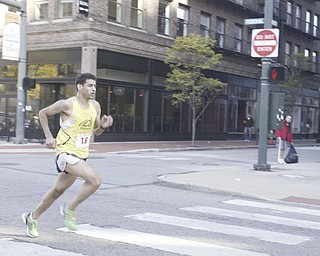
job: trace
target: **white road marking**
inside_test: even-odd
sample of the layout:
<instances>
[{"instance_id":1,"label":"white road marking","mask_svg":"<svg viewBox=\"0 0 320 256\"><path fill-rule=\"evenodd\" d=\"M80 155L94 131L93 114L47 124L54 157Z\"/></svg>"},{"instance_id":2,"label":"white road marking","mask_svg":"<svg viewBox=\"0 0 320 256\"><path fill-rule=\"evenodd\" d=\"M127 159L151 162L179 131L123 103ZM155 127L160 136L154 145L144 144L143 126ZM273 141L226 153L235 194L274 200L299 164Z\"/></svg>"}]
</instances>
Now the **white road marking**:
<instances>
[{"instance_id":1,"label":"white road marking","mask_svg":"<svg viewBox=\"0 0 320 256\"><path fill-rule=\"evenodd\" d=\"M310 146L308 147L299 147L299 151L300 149L307 150L316 150L316 151L320 150L320 147L318 146L312 146L314 147Z\"/></svg>"},{"instance_id":2,"label":"white road marking","mask_svg":"<svg viewBox=\"0 0 320 256\"><path fill-rule=\"evenodd\" d=\"M79 253L75 253L57 249L53 249L49 247L28 242L29 243L15 241L11 239L0 239L0 255L5 256L15 256L19 255L28 256L42 255L49 256L86 256L83 254Z\"/></svg>"},{"instance_id":3,"label":"white road marking","mask_svg":"<svg viewBox=\"0 0 320 256\"><path fill-rule=\"evenodd\" d=\"M145 214L140 214L125 216L134 219L142 221L146 221L176 226L205 231L221 233L229 235L239 236L244 237L249 237L259 239L265 241L283 244L290 245L294 245L310 240L309 237L294 235L276 232L245 227L232 225L223 224L212 222L193 219L150 213L143 213Z\"/></svg>"},{"instance_id":4,"label":"white road marking","mask_svg":"<svg viewBox=\"0 0 320 256\"><path fill-rule=\"evenodd\" d=\"M161 158L156 158L160 160L170 161L183 160L181 161L187 160L191 160L188 158L182 158L184 157L179 158L177 157L173 158L159 157Z\"/></svg>"},{"instance_id":5,"label":"white road marking","mask_svg":"<svg viewBox=\"0 0 320 256\"><path fill-rule=\"evenodd\" d=\"M233 199L235 200L230 200L224 201L224 203L229 204L240 206L246 206L259 208L277 210L277 211L295 213L303 214L308 215L319 216L320 218L320 210L311 209L305 208L288 206L284 205L279 205L267 203L256 202L252 201L241 200Z\"/></svg>"},{"instance_id":6,"label":"white road marking","mask_svg":"<svg viewBox=\"0 0 320 256\"><path fill-rule=\"evenodd\" d=\"M51 153L55 154L55 151L51 149L49 149L44 146L43 148L12 148L0 149L0 153L4 153L2 154L9 153ZM97 150L91 150L91 149L88 151L93 152Z\"/></svg>"},{"instance_id":7,"label":"white road marking","mask_svg":"<svg viewBox=\"0 0 320 256\"><path fill-rule=\"evenodd\" d=\"M146 233L123 229L114 228L106 229L86 224L83 225L78 225L78 230L73 233L77 234L106 240L131 244L179 254L191 256L228 256L232 255L241 256L271 256L267 254L238 249L212 244L167 236ZM59 230L68 232L66 228L58 229Z\"/></svg>"},{"instance_id":8,"label":"white road marking","mask_svg":"<svg viewBox=\"0 0 320 256\"><path fill-rule=\"evenodd\" d=\"M182 210L211 214L225 216L232 217L240 219L244 219L256 221L272 223L284 225L289 226L305 228L310 229L320 230L320 223L311 221L296 219L292 219L281 217L269 215L254 213L248 213L240 211L236 211L225 209L215 208L211 207L195 206L196 207L191 207L179 208Z\"/></svg>"},{"instance_id":9,"label":"white road marking","mask_svg":"<svg viewBox=\"0 0 320 256\"><path fill-rule=\"evenodd\" d=\"M0 149L0 153L51 153L49 152L53 153L55 152L51 149L48 149L44 147L43 149L29 148L28 149L24 148L18 148L14 149L10 148L6 149Z\"/></svg>"}]
</instances>

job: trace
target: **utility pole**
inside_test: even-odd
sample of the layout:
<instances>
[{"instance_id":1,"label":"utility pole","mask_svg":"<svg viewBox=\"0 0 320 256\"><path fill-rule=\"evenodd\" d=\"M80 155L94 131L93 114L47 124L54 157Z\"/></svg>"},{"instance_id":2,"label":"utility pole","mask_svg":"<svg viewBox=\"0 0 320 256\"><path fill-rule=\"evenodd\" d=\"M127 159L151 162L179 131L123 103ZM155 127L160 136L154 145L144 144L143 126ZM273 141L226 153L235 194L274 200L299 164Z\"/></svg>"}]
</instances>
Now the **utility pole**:
<instances>
[{"instance_id":1,"label":"utility pole","mask_svg":"<svg viewBox=\"0 0 320 256\"><path fill-rule=\"evenodd\" d=\"M5 5L19 9L21 13L20 30L20 48L18 68L18 73L17 96L17 101L16 124L16 135L14 143L20 144L25 143L24 121L25 117L25 93L23 87L23 78L26 77L27 62L26 39L27 35L26 28L27 19L26 18L26 0L22 0L19 2L12 0L0 0L0 3L5 4Z\"/></svg>"},{"instance_id":2,"label":"utility pole","mask_svg":"<svg viewBox=\"0 0 320 256\"><path fill-rule=\"evenodd\" d=\"M260 100L259 115L259 140L258 159L258 163L253 165L255 170L266 171L270 171L270 166L267 162L267 146L268 124L268 119L269 97L269 71L271 62L271 58L267 57L264 57L260 60L262 61L261 84ZM268 29L272 28L273 12L273 0L265 0L265 4L264 17L265 15L264 24L264 29Z\"/></svg>"}]
</instances>

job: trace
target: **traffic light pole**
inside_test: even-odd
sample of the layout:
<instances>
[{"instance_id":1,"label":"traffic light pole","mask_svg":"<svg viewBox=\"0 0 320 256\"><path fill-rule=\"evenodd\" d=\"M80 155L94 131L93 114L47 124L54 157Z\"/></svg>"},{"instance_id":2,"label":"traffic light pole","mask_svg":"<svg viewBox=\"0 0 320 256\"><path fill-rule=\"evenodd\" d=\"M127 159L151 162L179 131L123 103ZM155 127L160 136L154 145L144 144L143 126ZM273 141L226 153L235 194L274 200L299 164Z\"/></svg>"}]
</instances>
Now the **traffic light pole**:
<instances>
[{"instance_id":1,"label":"traffic light pole","mask_svg":"<svg viewBox=\"0 0 320 256\"><path fill-rule=\"evenodd\" d=\"M266 171L270 171L270 166L267 162L267 143L268 127L269 93L269 71L271 62L270 58L265 57L260 61L262 61L261 84L259 115L259 142L258 159L258 163L253 165L255 170ZM264 14L265 18L264 28L267 29L272 28L273 12L273 0L265 0L265 10Z\"/></svg>"},{"instance_id":2,"label":"traffic light pole","mask_svg":"<svg viewBox=\"0 0 320 256\"><path fill-rule=\"evenodd\" d=\"M18 73L17 96L17 101L16 124L16 135L14 143L21 144L26 142L24 137L25 135L24 125L25 113L25 93L23 87L23 79L26 75L27 63L26 38L27 37L26 26L27 21L26 16L26 0L19 2L12 0L0 0L0 3L4 4L8 6L20 9L21 14L20 29L20 50L18 68Z\"/></svg>"}]
</instances>

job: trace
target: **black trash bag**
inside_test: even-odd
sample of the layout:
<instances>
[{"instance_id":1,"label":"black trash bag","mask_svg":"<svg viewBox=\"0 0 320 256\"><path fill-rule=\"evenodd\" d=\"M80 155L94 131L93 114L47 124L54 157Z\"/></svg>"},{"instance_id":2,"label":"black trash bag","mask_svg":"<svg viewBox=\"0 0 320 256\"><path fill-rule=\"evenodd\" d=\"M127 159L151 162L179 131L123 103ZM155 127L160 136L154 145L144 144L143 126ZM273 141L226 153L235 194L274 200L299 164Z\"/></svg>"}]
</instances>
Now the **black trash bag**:
<instances>
[{"instance_id":1,"label":"black trash bag","mask_svg":"<svg viewBox=\"0 0 320 256\"><path fill-rule=\"evenodd\" d=\"M293 145L291 143L290 148L284 160L287 164L296 163L298 163L298 155Z\"/></svg>"}]
</instances>

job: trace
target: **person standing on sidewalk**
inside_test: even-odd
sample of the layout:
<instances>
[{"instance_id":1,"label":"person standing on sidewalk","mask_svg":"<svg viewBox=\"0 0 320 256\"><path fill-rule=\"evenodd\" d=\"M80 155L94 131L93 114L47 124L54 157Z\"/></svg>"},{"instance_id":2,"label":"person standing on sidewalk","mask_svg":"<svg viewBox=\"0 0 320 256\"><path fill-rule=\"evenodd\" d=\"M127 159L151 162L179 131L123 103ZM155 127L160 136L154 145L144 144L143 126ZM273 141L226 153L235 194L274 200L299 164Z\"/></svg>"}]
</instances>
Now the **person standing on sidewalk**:
<instances>
[{"instance_id":1,"label":"person standing on sidewalk","mask_svg":"<svg viewBox=\"0 0 320 256\"><path fill-rule=\"evenodd\" d=\"M291 125L292 117L288 115L285 119L283 123L282 128L281 130L276 130L276 135L278 139L279 144L278 151L278 163L285 163L284 159L285 155L285 150L287 146L287 142L292 143L292 129Z\"/></svg>"},{"instance_id":2,"label":"person standing on sidewalk","mask_svg":"<svg viewBox=\"0 0 320 256\"><path fill-rule=\"evenodd\" d=\"M38 219L53 203L58 198L75 182L78 177L82 178L84 182L79 192L68 205L60 206L60 211L64 218L64 225L71 230L76 230L76 219L75 210L77 206L85 200L97 190L101 183L101 177L86 161L89 154L89 146L92 135L101 135L106 128L111 126L113 122L112 116L103 115L100 119L101 111L100 104L94 100L96 91L96 77L90 73L82 73L76 79L75 84L77 92L75 96L64 100L60 100L49 106L44 108L39 111L39 120L46 139L46 146L51 149L55 149L56 153L56 159L55 161L58 174L57 180L50 190L44 196L42 200L36 208L31 212L21 214L22 218L27 227L27 234L31 237L38 237ZM54 138L50 130L47 118L60 113L60 129L56 138Z\"/></svg>"},{"instance_id":3,"label":"person standing on sidewalk","mask_svg":"<svg viewBox=\"0 0 320 256\"><path fill-rule=\"evenodd\" d=\"M252 138L252 130L254 126L254 120L250 113L248 113L248 114L244 120L243 122L244 124L244 128L245 140L246 142L250 142Z\"/></svg>"}]
</instances>

